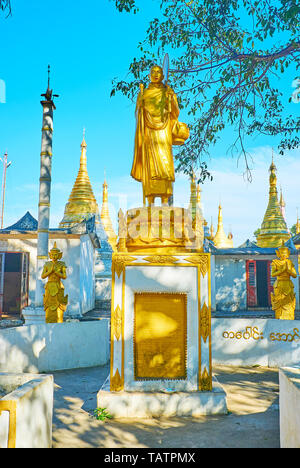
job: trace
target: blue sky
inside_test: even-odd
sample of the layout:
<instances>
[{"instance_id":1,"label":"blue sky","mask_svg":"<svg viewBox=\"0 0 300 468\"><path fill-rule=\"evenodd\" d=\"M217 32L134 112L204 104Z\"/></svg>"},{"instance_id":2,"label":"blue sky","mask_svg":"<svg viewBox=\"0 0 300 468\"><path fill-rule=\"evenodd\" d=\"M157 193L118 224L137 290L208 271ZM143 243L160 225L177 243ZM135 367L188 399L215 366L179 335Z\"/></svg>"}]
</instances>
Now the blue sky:
<instances>
[{"instance_id":1,"label":"blue sky","mask_svg":"<svg viewBox=\"0 0 300 468\"><path fill-rule=\"evenodd\" d=\"M138 183L130 178L135 124L134 105L121 95L110 99L111 83L114 77L125 78L130 61L137 53L137 44L143 38L150 19L159 12L157 0L142 1L142 11L137 15L121 14L115 10L114 3L107 0L90 0L84 3L77 0L52 0L51 3L38 0L13 0L13 16L6 19L0 17L1 40L0 78L6 85L6 103L0 103L0 157L7 149L12 165L8 170L4 225L12 224L28 210L37 218L42 112L39 95L46 91L48 62L51 66L51 84L55 92L61 96L56 100L57 109L54 116L54 136L52 174L51 213L51 227L56 227L63 216L63 212L78 171L83 127L86 131L88 170L97 201L101 206L102 186L105 171L109 187L112 219L114 223L119 206L125 209L141 204L141 189ZM216 226L218 202L222 201L225 230L232 229L236 246L251 237L254 230L260 225L267 205L268 173L274 141L261 138L248 142L248 149L255 157L252 185L243 180L243 164L237 165L237 161L225 155L224 148L232 137L232 129L227 129L221 143L211 151L211 166L215 180L203 186L203 198L205 217L210 222L212 216ZM282 186L287 205L287 219L289 226L296 222L296 208L300 203L297 179L300 171L299 152L294 152L283 158L275 155L279 181ZM178 176L175 186L175 205L186 205L189 197L189 181L183 176ZM288 94L292 91L291 84L295 75L285 77L284 85ZM300 105L293 104L293 111L299 113Z\"/></svg>"}]
</instances>

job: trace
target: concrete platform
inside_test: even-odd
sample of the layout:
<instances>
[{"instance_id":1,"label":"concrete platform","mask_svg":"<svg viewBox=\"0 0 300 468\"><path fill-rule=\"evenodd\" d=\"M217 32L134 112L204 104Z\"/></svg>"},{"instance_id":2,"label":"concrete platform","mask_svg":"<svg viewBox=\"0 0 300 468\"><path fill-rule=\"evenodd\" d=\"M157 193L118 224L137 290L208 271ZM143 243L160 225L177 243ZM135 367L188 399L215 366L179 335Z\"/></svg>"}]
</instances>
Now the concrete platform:
<instances>
[{"instance_id":1,"label":"concrete platform","mask_svg":"<svg viewBox=\"0 0 300 468\"><path fill-rule=\"evenodd\" d=\"M172 391L152 392L135 391L129 392L110 392L107 380L97 395L97 406L106 409L113 418L146 418L169 417L200 417L204 415L227 414L226 393L216 379L213 379L213 389L209 392L170 392Z\"/></svg>"}]
</instances>

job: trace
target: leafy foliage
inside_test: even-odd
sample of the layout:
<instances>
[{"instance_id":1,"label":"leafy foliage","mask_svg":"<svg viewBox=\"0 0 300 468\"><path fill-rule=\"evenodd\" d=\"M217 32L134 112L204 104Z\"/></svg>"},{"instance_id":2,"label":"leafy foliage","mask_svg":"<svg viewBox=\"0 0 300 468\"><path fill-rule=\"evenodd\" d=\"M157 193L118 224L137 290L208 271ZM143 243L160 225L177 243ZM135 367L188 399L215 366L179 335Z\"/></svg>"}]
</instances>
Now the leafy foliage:
<instances>
[{"instance_id":1,"label":"leafy foliage","mask_svg":"<svg viewBox=\"0 0 300 468\"><path fill-rule=\"evenodd\" d=\"M297 232L296 231L296 224L294 224L290 229L290 231L293 237L294 236L295 236Z\"/></svg>"},{"instance_id":2,"label":"leafy foliage","mask_svg":"<svg viewBox=\"0 0 300 468\"><path fill-rule=\"evenodd\" d=\"M11 15L11 4L10 0L0 0L0 10L5 11L3 10L7 10L8 14L7 16Z\"/></svg>"},{"instance_id":3,"label":"leafy foliage","mask_svg":"<svg viewBox=\"0 0 300 468\"><path fill-rule=\"evenodd\" d=\"M220 138L225 127L229 125L234 128L232 144L228 150L245 158L246 173L251 180L251 174L245 142L247 137L261 134L280 138L278 149L282 155L286 149L298 148L299 144L300 119L292 115L287 115L286 107L288 103L279 87L281 75L299 69L300 42L299 37L299 22L300 6L296 0L158 0L160 4L162 19L154 18L150 23L143 41L138 44L139 57L133 59L129 67L129 77L127 81L114 79L111 95L120 92L131 99L135 99L140 81L146 84L150 67L156 63L162 63L164 55L167 51L172 58L170 72L170 85L174 87L179 98L180 106L187 109L190 120L191 137L181 150L176 155L177 169L190 174L192 169L201 169L200 179L203 180L210 175L205 162L210 148ZM137 0L114 0L117 10L138 13Z\"/></svg>"},{"instance_id":4,"label":"leafy foliage","mask_svg":"<svg viewBox=\"0 0 300 468\"><path fill-rule=\"evenodd\" d=\"M99 407L94 410L94 415L97 420L105 421L107 419L112 419L112 417L105 408L103 408Z\"/></svg>"}]
</instances>

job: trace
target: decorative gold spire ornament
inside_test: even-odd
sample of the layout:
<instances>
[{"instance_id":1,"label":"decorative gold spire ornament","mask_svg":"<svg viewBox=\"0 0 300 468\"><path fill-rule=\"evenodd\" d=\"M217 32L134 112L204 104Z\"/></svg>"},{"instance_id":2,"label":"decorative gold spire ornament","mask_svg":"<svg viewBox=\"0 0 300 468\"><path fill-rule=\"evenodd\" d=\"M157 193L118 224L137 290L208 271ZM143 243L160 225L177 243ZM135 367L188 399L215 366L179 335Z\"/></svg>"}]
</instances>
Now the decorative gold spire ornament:
<instances>
[{"instance_id":1,"label":"decorative gold spire ornament","mask_svg":"<svg viewBox=\"0 0 300 468\"><path fill-rule=\"evenodd\" d=\"M272 158L272 162L269 171L270 171L269 186L269 201L265 215L262 223L260 232L257 238L257 246L264 248L272 248L282 246L282 241L286 242L290 237L286 223L284 219L278 199L277 188L277 178L276 173L277 169Z\"/></svg>"},{"instance_id":2,"label":"decorative gold spire ornament","mask_svg":"<svg viewBox=\"0 0 300 468\"><path fill-rule=\"evenodd\" d=\"M200 185L196 183L196 176L194 172L193 173L192 177L191 175L190 192L190 196L189 209L191 213L193 226L194 228L196 223L197 213L202 218L203 218L202 208L201 203L201 190ZM203 224L204 220L202 219Z\"/></svg>"},{"instance_id":3,"label":"decorative gold spire ornament","mask_svg":"<svg viewBox=\"0 0 300 468\"><path fill-rule=\"evenodd\" d=\"M165 83L163 83L164 78L163 69L159 66L155 65L151 69L149 77L150 83L146 90L141 84L136 106L136 116L137 122L135 138L134 158L131 175L134 179L142 183L143 189L144 199L148 199L149 205L153 205L156 197L160 197L163 204L167 204L169 199L173 193L173 189L172 184L175 179L174 163L172 149L172 145L183 145L189 136L189 130L187 125L178 121L179 109L176 95L172 89Z\"/></svg>"},{"instance_id":4,"label":"decorative gold spire ornament","mask_svg":"<svg viewBox=\"0 0 300 468\"><path fill-rule=\"evenodd\" d=\"M271 293L271 298L272 308L275 312L275 318L277 319L294 320L295 316L296 298L293 282L291 281L290 277L296 278L297 276L296 270L293 263L289 258L290 254L289 248L284 245L282 241L282 246L277 249L276 252L278 258L272 261L271 276L276 278L274 285L274 293Z\"/></svg>"},{"instance_id":5,"label":"decorative gold spire ornament","mask_svg":"<svg viewBox=\"0 0 300 468\"><path fill-rule=\"evenodd\" d=\"M213 236L213 241L216 248L233 248L232 235L230 237L225 234L223 224L222 208L220 203L219 207L217 231L214 237Z\"/></svg>"},{"instance_id":6,"label":"decorative gold spire ornament","mask_svg":"<svg viewBox=\"0 0 300 468\"><path fill-rule=\"evenodd\" d=\"M121 208L118 213L118 238L119 236L118 245L118 251L121 252L127 252L126 242L127 234L127 225L125 217L123 212Z\"/></svg>"},{"instance_id":7,"label":"decorative gold spire ornament","mask_svg":"<svg viewBox=\"0 0 300 468\"><path fill-rule=\"evenodd\" d=\"M193 221L195 220L197 207L197 190L196 177L194 173L194 171L192 177L191 175L190 192L190 199L189 208L191 212Z\"/></svg>"},{"instance_id":8,"label":"decorative gold spire ornament","mask_svg":"<svg viewBox=\"0 0 300 468\"><path fill-rule=\"evenodd\" d=\"M53 247L50 251L49 254L50 261L46 262L41 275L42 279L49 279L45 287L44 302L43 300L46 319L46 323L63 323L63 316L68 304L68 295L64 296L64 287L61 281L67 279L67 273L66 275L67 268L64 262L60 261L62 257L62 252L57 248L56 241Z\"/></svg>"},{"instance_id":9,"label":"decorative gold spire ornament","mask_svg":"<svg viewBox=\"0 0 300 468\"><path fill-rule=\"evenodd\" d=\"M201 205L201 189L199 183L197 186L196 201L196 203L197 207L202 208Z\"/></svg>"},{"instance_id":10,"label":"decorative gold spire ornament","mask_svg":"<svg viewBox=\"0 0 300 468\"><path fill-rule=\"evenodd\" d=\"M99 208L93 192L87 169L87 146L84 135L81 147L80 165L77 177L75 182L67 204L66 205L63 219L58 226L61 228L69 228L76 224L80 223L94 215L99 218Z\"/></svg>"},{"instance_id":11,"label":"decorative gold spire ornament","mask_svg":"<svg viewBox=\"0 0 300 468\"><path fill-rule=\"evenodd\" d=\"M279 206L280 204L281 213L284 219L285 219L285 210L286 204L283 197L282 189L280 189L280 197Z\"/></svg>"},{"instance_id":12,"label":"decorative gold spire ornament","mask_svg":"<svg viewBox=\"0 0 300 468\"><path fill-rule=\"evenodd\" d=\"M118 250L117 249L117 236L113 228L113 227L109 212L108 199L108 185L106 181L104 179L103 188L102 205L100 217L105 231L108 237L108 241L114 251Z\"/></svg>"}]
</instances>

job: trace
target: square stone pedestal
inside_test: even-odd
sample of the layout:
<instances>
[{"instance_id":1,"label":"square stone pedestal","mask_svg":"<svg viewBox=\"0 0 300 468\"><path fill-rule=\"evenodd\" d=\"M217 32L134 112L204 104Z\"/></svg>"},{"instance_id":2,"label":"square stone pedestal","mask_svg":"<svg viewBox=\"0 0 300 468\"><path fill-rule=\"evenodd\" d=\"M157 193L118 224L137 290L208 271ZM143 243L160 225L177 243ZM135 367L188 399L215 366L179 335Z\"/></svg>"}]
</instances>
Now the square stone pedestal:
<instances>
[{"instance_id":1,"label":"square stone pedestal","mask_svg":"<svg viewBox=\"0 0 300 468\"><path fill-rule=\"evenodd\" d=\"M200 253L187 253L173 254L114 253L112 260L111 348L111 368L109 386L101 389L98 395L98 406L106 409L115 417L189 416L199 416L205 414L226 413L226 394L212 377L211 336L211 290L210 254Z\"/></svg>"},{"instance_id":2,"label":"square stone pedestal","mask_svg":"<svg viewBox=\"0 0 300 468\"><path fill-rule=\"evenodd\" d=\"M226 393L217 381L213 379L211 391L179 392L166 391L156 392L144 392L140 391L132 392L113 392L109 391L109 383L104 385L97 395L97 406L106 409L113 418L147 418L170 417L199 417L204 415L221 414L227 414Z\"/></svg>"},{"instance_id":3,"label":"square stone pedestal","mask_svg":"<svg viewBox=\"0 0 300 468\"><path fill-rule=\"evenodd\" d=\"M32 307L27 307L23 309L22 314L25 321L25 325L42 325L46 323L45 318L45 312L43 307L36 307L38 308Z\"/></svg>"}]
</instances>

